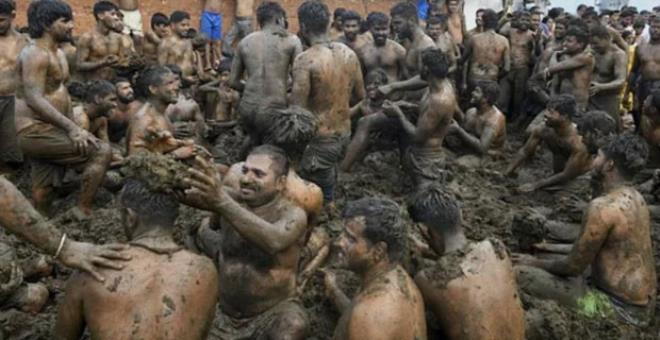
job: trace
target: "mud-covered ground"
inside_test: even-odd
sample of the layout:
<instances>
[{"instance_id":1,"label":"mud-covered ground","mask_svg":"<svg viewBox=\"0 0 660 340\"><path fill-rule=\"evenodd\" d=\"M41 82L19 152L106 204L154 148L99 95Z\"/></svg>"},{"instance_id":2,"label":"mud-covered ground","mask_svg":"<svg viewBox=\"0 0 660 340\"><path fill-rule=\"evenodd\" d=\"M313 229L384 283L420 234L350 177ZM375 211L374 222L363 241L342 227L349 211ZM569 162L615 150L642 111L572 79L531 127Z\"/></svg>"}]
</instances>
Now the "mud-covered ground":
<instances>
[{"instance_id":1,"label":"mud-covered ground","mask_svg":"<svg viewBox=\"0 0 660 340\"><path fill-rule=\"evenodd\" d=\"M468 169L459 165L452 166L453 180L447 185L462 201L466 232L469 239L478 240L496 236L506 244L511 252L519 251L526 243L537 241L541 235L535 228L543 223L544 217L568 223L579 223L581 212L579 201L589 199L588 181L583 183L571 194L541 191L525 195L517 194L514 189L519 185L549 174L550 154L542 151L521 170L517 179L506 178L500 174L521 145L521 138L513 137L507 146L506 156L477 169ZM660 312L656 312L655 323L648 329L643 331L621 324L615 320L588 320L551 302L537 300L523 295L525 309L535 309L535 317L542 315L545 320L539 336L543 339L660 339ZM349 200L371 195L388 195L404 206L405 196L411 186L399 166L398 152L386 151L371 154L349 174L341 174L338 189L338 204L340 208ZM119 215L111 194L104 191L99 194L94 219L83 223L76 222L65 213L75 202L74 195L61 197L56 203L58 213L52 220L72 238L97 243L125 241ZM0 325L7 339L50 339L56 315L56 306L71 271L55 264L54 276L42 280L50 289L51 297L45 309L36 316L14 311L0 312ZM338 315L325 297L321 277L312 277L303 294L302 300L309 313L312 324L311 339L326 339L331 337ZM234 159L241 133L233 131L222 138L217 159ZM183 207L177 225L177 238L187 226L198 223L204 213ZM29 258L37 255L33 248L0 231L0 238L15 244L20 258ZM340 280L349 293L357 289L357 280L350 273L340 272ZM336 234L342 226L322 215L317 228L327 228L331 234ZM653 236L656 264L660 265L660 226L653 223ZM27 194L29 176L25 170L11 178ZM429 319L430 332L434 333L434 322Z\"/></svg>"}]
</instances>

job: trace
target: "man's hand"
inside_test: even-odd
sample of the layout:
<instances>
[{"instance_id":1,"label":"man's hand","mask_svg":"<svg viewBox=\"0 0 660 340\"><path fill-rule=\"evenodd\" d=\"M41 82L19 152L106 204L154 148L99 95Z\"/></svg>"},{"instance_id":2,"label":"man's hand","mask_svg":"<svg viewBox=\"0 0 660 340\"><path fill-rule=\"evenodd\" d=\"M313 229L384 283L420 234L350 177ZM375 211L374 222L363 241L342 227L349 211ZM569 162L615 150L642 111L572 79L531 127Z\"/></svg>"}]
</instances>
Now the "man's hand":
<instances>
[{"instance_id":1,"label":"man's hand","mask_svg":"<svg viewBox=\"0 0 660 340\"><path fill-rule=\"evenodd\" d=\"M93 147L98 148L98 140L92 134L87 131L79 127L68 133L68 136L73 143L76 150L84 156L88 155L89 149L89 144L93 144Z\"/></svg>"},{"instance_id":2,"label":"man's hand","mask_svg":"<svg viewBox=\"0 0 660 340\"><path fill-rule=\"evenodd\" d=\"M387 97L393 92L393 89L391 85L385 85L378 87L378 90L382 96Z\"/></svg>"},{"instance_id":3,"label":"man's hand","mask_svg":"<svg viewBox=\"0 0 660 340\"><path fill-rule=\"evenodd\" d=\"M188 169L187 177L183 181L191 187L185 191L182 201L187 204L197 208L209 211L215 211L218 207L222 205L225 196L222 185L222 177L215 167L207 160L200 156L196 156L194 162L194 166Z\"/></svg>"},{"instance_id":4,"label":"man's hand","mask_svg":"<svg viewBox=\"0 0 660 340\"><path fill-rule=\"evenodd\" d=\"M602 90L602 85L594 82L593 81L590 85L589 90L590 96L594 96L601 92L603 89Z\"/></svg>"},{"instance_id":5,"label":"man's hand","mask_svg":"<svg viewBox=\"0 0 660 340\"><path fill-rule=\"evenodd\" d=\"M69 267L78 269L88 273L97 280L101 282L105 280L98 272L98 268L107 268L117 270L121 270L125 266L120 262L131 260L131 256L121 253L130 247L127 245L116 244L102 245L97 245L86 243L67 240L60 254L59 259L63 264Z\"/></svg>"},{"instance_id":6,"label":"man's hand","mask_svg":"<svg viewBox=\"0 0 660 340\"><path fill-rule=\"evenodd\" d=\"M386 100L383 104L382 106L383 110L383 113L390 117L395 117L399 115L403 114L400 108L396 105L390 101Z\"/></svg>"},{"instance_id":7,"label":"man's hand","mask_svg":"<svg viewBox=\"0 0 660 340\"><path fill-rule=\"evenodd\" d=\"M102 62L102 66L112 66L118 63L120 59L119 58L117 55L112 54L105 57Z\"/></svg>"},{"instance_id":8,"label":"man's hand","mask_svg":"<svg viewBox=\"0 0 660 340\"><path fill-rule=\"evenodd\" d=\"M537 266L537 265L539 261L536 257L526 254L516 253L511 254L511 259L514 265L522 265L533 266Z\"/></svg>"}]
</instances>

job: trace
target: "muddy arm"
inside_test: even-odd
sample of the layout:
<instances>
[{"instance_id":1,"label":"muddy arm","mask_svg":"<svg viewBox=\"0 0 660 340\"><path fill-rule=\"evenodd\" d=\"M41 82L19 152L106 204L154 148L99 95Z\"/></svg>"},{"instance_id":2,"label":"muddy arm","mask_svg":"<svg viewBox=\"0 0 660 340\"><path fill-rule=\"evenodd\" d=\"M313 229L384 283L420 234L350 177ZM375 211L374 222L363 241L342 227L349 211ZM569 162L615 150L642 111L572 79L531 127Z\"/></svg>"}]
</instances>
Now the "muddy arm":
<instances>
[{"instance_id":1,"label":"muddy arm","mask_svg":"<svg viewBox=\"0 0 660 340\"><path fill-rule=\"evenodd\" d=\"M245 69L241 55L241 49L239 44L237 52L232 61L232 63L229 81L229 86L234 89L242 93L244 89L244 84L241 80L243 76Z\"/></svg>"},{"instance_id":2,"label":"muddy arm","mask_svg":"<svg viewBox=\"0 0 660 340\"><path fill-rule=\"evenodd\" d=\"M539 181L534 184L534 188L538 189L558 184L563 184L585 173L589 168L590 161L588 152L585 150L579 150L572 154L562 172L558 173Z\"/></svg>"},{"instance_id":3,"label":"muddy arm","mask_svg":"<svg viewBox=\"0 0 660 340\"><path fill-rule=\"evenodd\" d=\"M535 129L530 135L527 141L523 147L518 153L514 160L507 169L505 173L510 174L516 171L522 163L534 154L537 148L541 141L539 129Z\"/></svg>"}]
</instances>

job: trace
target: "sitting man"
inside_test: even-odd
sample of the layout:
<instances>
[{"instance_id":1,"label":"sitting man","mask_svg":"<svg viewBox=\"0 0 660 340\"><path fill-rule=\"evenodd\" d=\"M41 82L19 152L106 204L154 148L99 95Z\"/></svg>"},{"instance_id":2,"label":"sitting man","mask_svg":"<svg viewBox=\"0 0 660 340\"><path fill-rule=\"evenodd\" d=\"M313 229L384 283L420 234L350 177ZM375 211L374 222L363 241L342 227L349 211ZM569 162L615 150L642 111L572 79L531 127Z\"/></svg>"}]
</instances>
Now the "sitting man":
<instances>
[{"instance_id":1,"label":"sitting man","mask_svg":"<svg viewBox=\"0 0 660 340\"><path fill-rule=\"evenodd\" d=\"M121 271L102 270L107 282L102 283L85 274L75 274L67 284L64 300L60 303L55 333L57 339L80 339L87 327L92 338L111 339L141 338L150 339L205 339L214 315L219 289L217 272L211 260L192 253L175 243L173 238L174 222L178 215L178 202L173 197L151 191L143 182L133 179L128 179L119 197L125 227L131 248L125 252L133 258Z\"/></svg>"},{"instance_id":2,"label":"sitting man","mask_svg":"<svg viewBox=\"0 0 660 340\"><path fill-rule=\"evenodd\" d=\"M351 301L339 287L334 272L324 270L326 291L330 299L342 314L335 330L334 339L418 339L423 340L427 338L425 311L422 297L416 285L400 263L406 251L406 227L401 218L399 206L392 201L374 198L367 198L348 203L343 215L344 230L334 244L339 265L356 273L363 282L360 290Z\"/></svg>"},{"instance_id":3,"label":"sitting man","mask_svg":"<svg viewBox=\"0 0 660 340\"><path fill-rule=\"evenodd\" d=\"M182 76L181 69L176 65L166 65L170 70L177 75L181 87L178 96L176 103L172 104L167 107L166 114L174 126L174 137L180 139L193 139L197 145L203 145L205 141L205 136L208 129L200 107L193 97L193 92L190 86L192 85L185 80Z\"/></svg>"},{"instance_id":4,"label":"sitting man","mask_svg":"<svg viewBox=\"0 0 660 340\"><path fill-rule=\"evenodd\" d=\"M454 121L450 127L449 134L455 133L461 140L471 151L480 155L484 155L492 151L502 148L506 140L506 118L495 105L499 95L499 86L495 81L477 81L472 93L471 102L475 107L468 110L462 127Z\"/></svg>"},{"instance_id":5,"label":"sitting man","mask_svg":"<svg viewBox=\"0 0 660 340\"><path fill-rule=\"evenodd\" d=\"M507 175L513 174L524 161L534 155L540 143L544 142L553 154L553 175L537 182L520 186L519 190L523 192L530 192L541 188L564 184L588 172L591 166L591 158L581 136L572 120L576 116L577 108L576 99L571 95L563 94L551 98L545 111L545 124L534 124L529 137L515 159L506 170Z\"/></svg>"},{"instance_id":6,"label":"sitting man","mask_svg":"<svg viewBox=\"0 0 660 340\"><path fill-rule=\"evenodd\" d=\"M91 133L105 143L109 143L108 128L108 117L111 112L117 108L117 98L115 86L110 82L103 80L89 82L85 87L85 99L82 104L73 108L73 115L72 120L78 125Z\"/></svg>"},{"instance_id":7,"label":"sitting man","mask_svg":"<svg viewBox=\"0 0 660 340\"><path fill-rule=\"evenodd\" d=\"M227 339L254 339L271 338L304 339L307 332L308 322L305 310L295 297L297 276L300 256L308 233L308 221L306 212L284 196L289 165L286 155L280 148L266 145L253 149L243 165L240 180L240 189L233 198L226 190L216 168L197 156L196 168L189 170L189 176L186 180L193 188L186 191L188 204L216 213L220 223L200 227L197 231L196 244L204 253L217 261L221 290L220 295L219 314L211 331L212 338Z\"/></svg>"},{"instance_id":8,"label":"sitting man","mask_svg":"<svg viewBox=\"0 0 660 340\"><path fill-rule=\"evenodd\" d=\"M143 104L143 103L135 98L135 93L131 83L128 79L122 78L118 78L114 80L118 102L117 103L117 108L111 112L108 118L108 132L111 143L120 143L125 137L129 123L133 116L139 111Z\"/></svg>"},{"instance_id":9,"label":"sitting man","mask_svg":"<svg viewBox=\"0 0 660 340\"><path fill-rule=\"evenodd\" d=\"M541 298L555 300L564 305L570 306L595 315L618 315L627 322L639 326L647 325L654 318L656 295L656 275L651 236L649 210L642 195L628 183L644 165L649 150L638 137L633 135L620 135L599 151L592 174L600 190L587 208L583 218L582 232L568 255L556 260L543 260L524 255L514 256L519 283L523 291ZM592 287L581 277L590 265Z\"/></svg>"},{"instance_id":10,"label":"sitting man","mask_svg":"<svg viewBox=\"0 0 660 340\"><path fill-rule=\"evenodd\" d=\"M425 186L414 193L409 201L408 209L413 220L426 227L430 249L435 252L437 260L416 274L415 280L422 293L425 302L432 311L438 320L442 331L447 339L516 339L521 340L525 339L525 321L524 312L518 295L513 268L505 247L499 240L486 240L479 242L471 242L463 235L460 205L453 196L435 183Z\"/></svg>"}]
</instances>

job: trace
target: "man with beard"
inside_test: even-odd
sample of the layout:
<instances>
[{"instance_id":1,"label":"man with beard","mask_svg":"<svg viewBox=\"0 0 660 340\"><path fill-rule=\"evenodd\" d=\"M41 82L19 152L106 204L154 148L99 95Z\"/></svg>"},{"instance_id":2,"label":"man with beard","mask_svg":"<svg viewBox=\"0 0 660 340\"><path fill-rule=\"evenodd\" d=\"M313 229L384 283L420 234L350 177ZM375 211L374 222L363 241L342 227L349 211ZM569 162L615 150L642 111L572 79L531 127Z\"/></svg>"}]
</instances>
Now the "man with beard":
<instances>
[{"instance_id":1,"label":"man with beard","mask_svg":"<svg viewBox=\"0 0 660 340\"><path fill-rule=\"evenodd\" d=\"M398 40L407 51L406 58L406 65L409 76L414 76L419 74L422 68L421 56L421 52L428 48L435 48L435 44L431 38L427 36L419 25L416 7L409 2L401 2L392 7L390 12L392 28Z\"/></svg>"},{"instance_id":2,"label":"man with beard","mask_svg":"<svg viewBox=\"0 0 660 340\"><path fill-rule=\"evenodd\" d=\"M634 135L624 134L617 137L605 147L601 148L595 161L592 176L598 186L595 191L596 198L591 201L584 214L581 233L568 255L557 260L545 260L523 255L514 255L514 262L520 265L516 268L519 283L523 291L543 299L551 299L591 316L611 316L615 314L630 324L643 327L654 319L656 292L656 276L651 237L649 210L642 195L631 184L632 177L644 166L648 151L643 141ZM582 275L591 266L591 284L587 284Z\"/></svg>"},{"instance_id":3,"label":"man with beard","mask_svg":"<svg viewBox=\"0 0 660 340\"><path fill-rule=\"evenodd\" d=\"M241 125L248 135L243 146L243 154L247 153L250 147L260 144L262 131L266 127L262 122L262 115L269 110L286 108L288 104L287 94L288 82L294 60L302 51L302 45L298 37L287 32L286 28L286 12L278 3L271 1L266 1L257 8L257 20L261 29L251 34L240 41L233 59L229 85L233 88L242 93L238 108L238 118ZM243 80L247 73L247 80Z\"/></svg>"},{"instance_id":4,"label":"man with beard","mask_svg":"<svg viewBox=\"0 0 660 340\"><path fill-rule=\"evenodd\" d=\"M196 167L189 170L187 182L193 187L185 192L189 199L200 203L194 206L216 213L220 224L200 227L196 234L197 243L206 255L216 260L219 273L220 290L219 314L211 331L211 339L262 339L271 338L304 339L307 333L308 319L305 311L295 296L297 274L300 256L308 230L307 216L304 210L288 199L285 195L289 165L286 155L282 149L264 144L252 150L243 165L239 191L232 196L227 192L215 167L198 157Z\"/></svg>"},{"instance_id":5,"label":"man with beard","mask_svg":"<svg viewBox=\"0 0 660 340\"><path fill-rule=\"evenodd\" d=\"M151 19L151 30L145 34L145 39L142 47L142 51L146 58L149 65L158 64L158 47L163 40L170 34L170 24L169 19L164 13L155 13Z\"/></svg>"},{"instance_id":6,"label":"man with beard","mask_svg":"<svg viewBox=\"0 0 660 340\"><path fill-rule=\"evenodd\" d=\"M517 118L523 114L523 101L525 97L527 89L527 83L533 64L533 53L535 49L535 41L536 39L534 31L530 30L530 15L526 12L516 12L511 23L511 29L508 33L510 47L511 65L511 69L507 75L502 79L501 84L500 98L498 102L498 107L500 107L509 118Z\"/></svg>"},{"instance_id":7,"label":"man with beard","mask_svg":"<svg viewBox=\"0 0 660 340\"><path fill-rule=\"evenodd\" d=\"M69 76L68 65L64 53L57 47L60 42L71 40L71 35L73 28L73 19L70 7L65 2L49 0L38 0L31 3L28 9L28 22L30 35L34 42L24 48L18 58L18 69L21 85L17 91L16 114L16 126L19 143L24 154L32 161L32 197L39 211L48 211L50 206L50 195L55 187L60 185L65 167L73 167L82 170L81 192L78 205L73 211L76 216L85 217L90 214L94 197L100 185L111 158L110 145L102 142L71 120L71 100L65 84Z\"/></svg>"},{"instance_id":8,"label":"man with beard","mask_svg":"<svg viewBox=\"0 0 660 340\"><path fill-rule=\"evenodd\" d=\"M27 36L21 34L16 31L13 26L13 21L16 15L14 0L2 0L0 3L0 146L0 172L4 171L3 167L7 164L15 164L20 163L23 159L16 137L15 116L15 94L18 84L17 61L17 57L22 49L28 42Z\"/></svg>"},{"instance_id":9,"label":"man with beard","mask_svg":"<svg viewBox=\"0 0 660 340\"><path fill-rule=\"evenodd\" d=\"M617 130L621 130L622 126L620 110L621 98L621 94L626 82L627 72L627 54L611 43L611 39L607 29L603 26L596 26L590 30L591 38L591 48L594 54L594 66L592 80L589 90L590 95L589 102L589 110L601 110L607 112L613 118L617 125Z\"/></svg>"},{"instance_id":10,"label":"man with beard","mask_svg":"<svg viewBox=\"0 0 660 340\"><path fill-rule=\"evenodd\" d=\"M189 38L190 22L190 16L187 12L179 11L174 11L170 17L170 22L171 34L161 42L158 48L158 63L162 66L171 64L176 65L182 70L182 80L192 84L197 84L198 80L194 58L194 51L192 43Z\"/></svg>"},{"instance_id":11,"label":"man with beard","mask_svg":"<svg viewBox=\"0 0 660 340\"><path fill-rule=\"evenodd\" d=\"M455 120L450 127L449 134L455 134L459 137L463 144L467 146L471 152L482 156L487 154L492 150L496 150L501 149L506 141L506 118L495 105L497 99L499 94L499 87L496 82L488 81L479 81L472 92L471 103L476 106L467 111L465 119L461 127Z\"/></svg>"},{"instance_id":12,"label":"man with beard","mask_svg":"<svg viewBox=\"0 0 660 340\"><path fill-rule=\"evenodd\" d=\"M84 33L78 41L77 46L76 69L84 80L90 80L103 79L110 81L116 76L116 72L113 66L127 66L135 53L133 41L122 35L123 25L119 16L119 9L115 4L109 1L100 1L95 4L93 10L94 16L96 20L96 28L90 32Z\"/></svg>"},{"instance_id":13,"label":"man with beard","mask_svg":"<svg viewBox=\"0 0 660 340\"><path fill-rule=\"evenodd\" d=\"M176 74L180 82L180 89L176 103L168 106L165 113L169 120L173 123L174 129L174 137L178 139L190 139L194 140L196 144L201 145L205 144L205 136L208 130L206 123L199 104L194 100L192 90L189 84L181 80L182 76L181 71L176 65L168 65L169 69Z\"/></svg>"},{"instance_id":14,"label":"man with beard","mask_svg":"<svg viewBox=\"0 0 660 340\"><path fill-rule=\"evenodd\" d=\"M467 32L465 36L465 41L469 40L470 39L475 35L479 33L483 33L484 32L483 21L482 16L485 10L485 9L481 8L476 11L475 16L475 27Z\"/></svg>"},{"instance_id":15,"label":"man with beard","mask_svg":"<svg viewBox=\"0 0 660 340\"><path fill-rule=\"evenodd\" d=\"M650 22L650 41L641 43L637 46L633 66L631 73L639 77L639 83L637 87L637 102L639 106L644 102L653 89L660 89L660 14ZM634 116L636 125L639 129L639 121L640 119L639 114ZM633 83L634 78L628 80Z\"/></svg>"},{"instance_id":16,"label":"man with beard","mask_svg":"<svg viewBox=\"0 0 660 340\"><path fill-rule=\"evenodd\" d=\"M330 41L328 36L329 12L325 4L310 0L305 2L298 8L298 17L300 21L302 35L311 47L296 57L293 67L293 86L291 98L293 104L307 109L318 117L319 125L315 138L311 141L304 152L301 163L301 177L322 187L326 204L332 204L334 200L334 189L337 178L337 164L342 158L345 146L350 136L350 98L360 101L364 98L364 88L362 72L358 57L351 49L342 44Z\"/></svg>"},{"instance_id":17,"label":"man with beard","mask_svg":"<svg viewBox=\"0 0 660 340\"><path fill-rule=\"evenodd\" d=\"M367 38L361 35L360 34L360 30L362 19L360 15L354 11L350 10L342 15L342 30L343 34L338 37L336 41L342 43L346 45L355 51L359 48L366 42Z\"/></svg>"},{"instance_id":18,"label":"man with beard","mask_svg":"<svg viewBox=\"0 0 660 340\"><path fill-rule=\"evenodd\" d=\"M386 72L389 82L394 82L400 80L407 79L407 71L405 62L406 50L398 43L388 38L390 34L389 18L383 12L373 12L368 15L367 20L368 27L373 39L358 47L355 51L360 61L365 76L376 69L381 69Z\"/></svg>"},{"instance_id":19,"label":"man with beard","mask_svg":"<svg viewBox=\"0 0 660 340\"><path fill-rule=\"evenodd\" d=\"M566 35L569 23L568 19L559 19L555 21L554 33L552 37L546 44L545 50L543 51L541 55L538 59L535 69L538 71L543 70L548 64L552 56L555 52L560 51L563 47L563 41Z\"/></svg>"},{"instance_id":20,"label":"man with beard","mask_svg":"<svg viewBox=\"0 0 660 340\"><path fill-rule=\"evenodd\" d=\"M447 30L447 17L443 14L438 16L434 16L429 18L426 23L426 34L434 41L437 48L448 56L450 64L450 69L449 73L452 74L452 79L454 73L457 69L457 62L460 58L460 50L457 44L454 43L453 39Z\"/></svg>"},{"instance_id":21,"label":"man with beard","mask_svg":"<svg viewBox=\"0 0 660 340\"><path fill-rule=\"evenodd\" d=\"M342 16L348 11L342 7L336 7L333 13L333 17L329 33L331 40L334 41L342 35Z\"/></svg>"},{"instance_id":22,"label":"man with beard","mask_svg":"<svg viewBox=\"0 0 660 340\"><path fill-rule=\"evenodd\" d=\"M72 120L77 124L94 135L103 142L109 143L108 128L108 123L107 119L110 113L117 108L117 99L116 90L113 84L104 80L98 80L85 84L84 101L81 105L75 106L72 110Z\"/></svg>"},{"instance_id":23,"label":"man with beard","mask_svg":"<svg viewBox=\"0 0 660 340\"><path fill-rule=\"evenodd\" d=\"M424 249L428 249L428 259L422 259L423 267L415 276L415 281L423 296L425 303L439 322L442 338L454 340L465 339L475 340L484 339L502 339L521 340L525 339L525 314L517 290L517 286L513 267L503 243L496 239L489 239L478 242L472 242L465 237L462 225L462 216L458 201L438 183L433 183L418 190L409 198L408 209L413 221L424 227L428 246L424 244Z\"/></svg>"},{"instance_id":24,"label":"man with beard","mask_svg":"<svg viewBox=\"0 0 660 340\"><path fill-rule=\"evenodd\" d=\"M135 99L134 91L129 80L122 78L118 78L114 80L114 85L116 89L116 95L118 100L116 109L111 112L108 118L108 132L110 143L120 143L126 135L126 131L132 118L139 110L142 107L143 103Z\"/></svg>"},{"instance_id":25,"label":"man with beard","mask_svg":"<svg viewBox=\"0 0 660 340\"><path fill-rule=\"evenodd\" d=\"M520 186L519 190L523 192L530 192L545 187L564 184L589 171L591 164L591 157L575 125L572 121L576 116L577 110L575 98L567 93L551 98L544 113L545 124L539 124L534 126L526 142L506 171L506 175L512 175L524 161L533 156L541 142L544 142L553 154L553 175L537 182Z\"/></svg>"},{"instance_id":26,"label":"man with beard","mask_svg":"<svg viewBox=\"0 0 660 340\"><path fill-rule=\"evenodd\" d=\"M64 298L60 301L55 330L55 339L72 340L80 339L86 328L91 338L108 340L133 338L152 339L206 339L214 316L219 289L217 272L211 260L186 250L175 242L173 236L179 205L176 199L170 195L153 192L144 182L134 179L128 179L119 196L123 226L131 247L125 253L133 258L121 271L102 271L108 280L107 284L100 283L83 274L73 275L67 284Z\"/></svg>"},{"instance_id":27,"label":"man with beard","mask_svg":"<svg viewBox=\"0 0 660 340\"><path fill-rule=\"evenodd\" d=\"M123 34L132 38L138 48L141 49L143 33L143 26L142 15L139 9L139 0L116 0L112 1L117 5L120 11L123 24L122 32Z\"/></svg>"},{"instance_id":28,"label":"man with beard","mask_svg":"<svg viewBox=\"0 0 660 340\"><path fill-rule=\"evenodd\" d=\"M397 204L389 200L374 198L365 198L357 201L349 202L343 214L343 231L333 244L334 252L340 266L357 274L361 280L361 287L352 300L338 287L335 273L324 269L326 293L341 315L334 333L334 339L416 339L425 340L427 336L425 312L422 296L412 279L401 265L401 261L407 249L406 244L407 231L400 215L400 210Z\"/></svg>"},{"instance_id":29,"label":"man with beard","mask_svg":"<svg viewBox=\"0 0 660 340\"><path fill-rule=\"evenodd\" d=\"M446 0L447 11L448 21L448 30L455 44L459 46L463 46L464 42L464 38L466 29L465 28L464 17L462 8L464 4L462 0Z\"/></svg>"}]
</instances>

